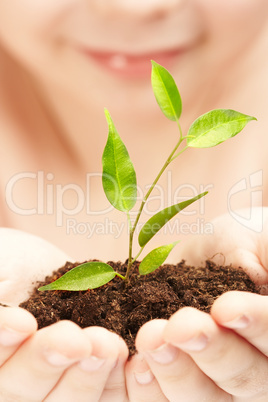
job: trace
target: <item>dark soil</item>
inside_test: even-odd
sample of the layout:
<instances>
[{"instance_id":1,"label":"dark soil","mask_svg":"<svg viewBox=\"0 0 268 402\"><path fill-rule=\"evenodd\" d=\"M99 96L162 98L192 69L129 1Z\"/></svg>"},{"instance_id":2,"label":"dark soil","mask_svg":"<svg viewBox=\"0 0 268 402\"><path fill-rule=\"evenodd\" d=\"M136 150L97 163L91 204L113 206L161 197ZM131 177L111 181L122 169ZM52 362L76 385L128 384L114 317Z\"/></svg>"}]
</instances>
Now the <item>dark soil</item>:
<instances>
[{"instance_id":1,"label":"dark soil","mask_svg":"<svg viewBox=\"0 0 268 402\"><path fill-rule=\"evenodd\" d=\"M56 279L63 274L77 265L68 262L51 276L46 278L45 282L39 283L31 297L20 305L36 317L39 328L47 326L60 320L71 320L82 327L93 326L101 326L113 331L125 339L131 354L135 353L135 347L134 342L138 329L147 321L158 318L168 319L174 312L185 306L192 306L202 311L209 312L212 304L216 298L226 291L235 290L259 293L255 285L242 269L235 269L230 266L225 267L217 266L212 262L207 261L206 266L201 268L189 267L183 261L176 265L164 265L154 272L145 276L139 276L137 263L128 285L118 277L106 285L98 289L78 292L64 291L53 291L39 292L37 288ZM127 264L108 262L120 273L125 273Z\"/></svg>"}]
</instances>

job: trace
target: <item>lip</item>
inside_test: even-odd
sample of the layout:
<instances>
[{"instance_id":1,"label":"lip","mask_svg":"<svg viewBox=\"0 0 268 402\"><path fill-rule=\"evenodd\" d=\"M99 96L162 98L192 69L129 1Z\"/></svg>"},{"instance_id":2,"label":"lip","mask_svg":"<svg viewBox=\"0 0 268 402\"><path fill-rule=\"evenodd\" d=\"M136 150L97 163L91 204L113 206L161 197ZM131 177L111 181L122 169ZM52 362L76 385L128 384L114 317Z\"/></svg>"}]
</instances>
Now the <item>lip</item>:
<instances>
[{"instance_id":1,"label":"lip","mask_svg":"<svg viewBox=\"0 0 268 402\"><path fill-rule=\"evenodd\" d=\"M115 75L117 75L123 78L149 78L151 71L151 59L162 65L169 69L175 61L184 51L182 48L165 51L161 51L152 53L147 53L136 55L117 52L104 52L94 51L83 47L81 50L83 54L89 58L101 68L106 70Z\"/></svg>"}]
</instances>

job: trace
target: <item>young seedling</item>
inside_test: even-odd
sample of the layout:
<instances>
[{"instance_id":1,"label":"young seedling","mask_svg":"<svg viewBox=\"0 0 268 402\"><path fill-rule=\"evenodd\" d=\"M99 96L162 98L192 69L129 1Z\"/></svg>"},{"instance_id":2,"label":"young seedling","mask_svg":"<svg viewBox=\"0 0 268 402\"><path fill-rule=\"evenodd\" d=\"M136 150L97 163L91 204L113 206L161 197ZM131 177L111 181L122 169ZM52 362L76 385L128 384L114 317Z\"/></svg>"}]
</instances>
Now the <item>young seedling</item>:
<instances>
[{"instance_id":1,"label":"young seedling","mask_svg":"<svg viewBox=\"0 0 268 402\"><path fill-rule=\"evenodd\" d=\"M191 126L186 136L183 136L179 121L182 110L182 104L180 94L172 75L163 67L152 60L152 71L151 78L153 91L158 104L166 117L177 123L179 131L178 141L162 167L141 203L133 225L130 218L130 213L136 202L137 192L136 173L127 150L116 129L109 112L105 108L105 113L109 129L108 139L102 156L103 171L102 178L103 188L107 198L114 207L127 215L129 230L129 247L127 271L124 276L115 271L110 265L97 261L85 263L74 268L55 281L39 288L40 291L51 290L60 290L79 291L97 288L107 283L117 276L123 280L128 281L131 274L133 264L140 255L146 245L152 238L165 224L182 210L208 193L204 192L188 200L168 207L157 213L144 224L139 232L138 239L140 249L137 255L133 258L133 239L135 231L145 204L162 174L171 162L190 147L197 148L213 147L236 135L245 127L247 123L256 118L228 109L218 109L210 111L196 119ZM149 252L140 263L139 268L140 275L145 275L154 271L162 265L171 251L179 241L159 247ZM184 141L185 145L178 149Z\"/></svg>"}]
</instances>

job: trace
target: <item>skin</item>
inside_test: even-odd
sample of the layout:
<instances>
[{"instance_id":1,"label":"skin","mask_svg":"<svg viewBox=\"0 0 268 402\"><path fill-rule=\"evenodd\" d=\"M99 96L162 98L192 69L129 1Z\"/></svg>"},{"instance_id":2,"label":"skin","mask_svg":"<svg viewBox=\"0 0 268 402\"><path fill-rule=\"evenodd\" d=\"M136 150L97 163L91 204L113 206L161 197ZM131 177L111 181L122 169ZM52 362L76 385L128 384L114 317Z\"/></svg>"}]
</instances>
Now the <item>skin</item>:
<instances>
[{"instance_id":1,"label":"skin","mask_svg":"<svg viewBox=\"0 0 268 402\"><path fill-rule=\"evenodd\" d=\"M178 394L185 401L197 401L201 400L210 401L266 401L268 393L266 377L268 368L267 329L267 274L267 247L268 211L265 207L263 213L263 228L261 232L256 232L256 222L252 222L251 227L246 228L225 214L214 221L215 229L215 235L207 239L198 237L188 241L182 251L188 262L196 265L202 263L209 255L216 254L215 258L217 262L222 263L222 255L226 256L226 264L231 263L235 267L243 267L248 274L261 288L263 295L258 295L245 292L229 292L222 295L215 301L210 315L188 307L182 309L177 312L168 320L156 320L148 322L142 327L137 335L136 343L138 351L148 365L146 373L148 379L148 367L153 375L149 378L156 379L168 400L175 402ZM133 400L144 400L141 397Z\"/></svg>"},{"instance_id":2,"label":"skin","mask_svg":"<svg viewBox=\"0 0 268 402\"><path fill-rule=\"evenodd\" d=\"M52 1L14 0L8 2L0 0L0 134L1 138L0 161L0 226L16 228L44 237L70 254L72 258L82 260L94 252L94 259L122 259L122 246L127 250L127 239L122 232L117 240L108 228L108 234L95 231L90 240L84 234L67 230L67 218L89 223L109 221L125 225L125 218L117 211L107 211L101 217L94 212L106 210L107 203L99 180L95 180L90 189L90 210L73 211L77 203L77 186L67 193L61 206L61 189L66 185L78 186L86 194L86 174L101 172L100 158L106 139L107 128L103 114L103 106L108 108L130 151L137 173L142 195L145 187L152 181L159 163L177 141L177 132L174 126L163 118L153 98L149 78L128 78L102 68L78 50L82 44L93 50L112 51L116 56L129 52L133 55L148 54L148 63L151 55L171 47L183 49L170 67L181 93L183 101L182 125L184 133L196 117L212 108L227 107L258 117L258 123L249 125L244 134L213 150L190 151L174 164L162 181L158 199L153 200L144 215L144 221L159 208L159 202L176 201L173 196L181 183L189 185L176 196L194 196L192 188L203 191L208 187L213 195L181 217L187 224L196 223L198 218L204 218L206 222L219 215L240 208L267 205L267 187L263 183L259 197L252 197L251 188L235 193L228 208L228 198L236 184L244 180L249 184L252 173L267 171L266 141L268 125L265 99L268 90L267 73L267 55L268 5L266 0L245 1L179 0L153 0L146 2L63 0ZM210 317L191 310L179 312L168 322L151 322L141 329L137 341L140 356L126 365L126 380L130 400L176 400L179 391L185 400L193 400L202 394L209 400L260 401L267 397L261 374L266 373L265 338L266 313L258 313L258 305L267 298L246 296L231 295L219 298ZM95 390L90 389L93 400L126 400L126 393L122 369L128 356L125 347L120 340L114 352L101 348L115 340L110 333L105 333L106 341L94 338L94 332L83 331L68 322L37 332L34 319L15 307L14 316L0 318L4 323L25 322L23 338L3 354L6 358L0 370L1 388L11 400L19 396L25 400L66 400L65 385L68 395L75 393L78 400L86 397L88 389L82 383L77 392L77 383L70 380L77 377L88 384L88 378L79 371L78 362L101 350L105 350L105 376L94 373ZM240 228L235 231L233 241L229 241L229 223L224 217L221 223L213 223L213 236L204 236L196 257L202 259L222 251L238 264L247 261L246 269L257 280L266 285L266 260L256 268L256 262L261 261L266 246L265 231L257 235ZM3 302L25 270L25 263L14 255L19 243L3 235L1 256L9 252L11 269L2 264L3 278L1 293ZM25 212L20 214L13 211L6 196L6 187L14 175L26 172L33 174L44 171L45 195L54 190L54 199L37 205L39 210L30 215L26 211L36 206L37 182L29 177L16 184L13 201ZM175 349L174 363L163 366L153 363L146 352L167 342ZM235 371L241 354L245 359L239 368L248 384L220 382L224 377L225 359L232 358ZM186 351L180 343L189 337L198 335L200 331L210 336L210 343L201 353ZM239 315L248 313L256 325L241 329L223 330L224 322L235 312ZM44 343L72 361L60 367L51 367L42 353ZM54 268L63 255L49 247L50 261L47 270ZM152 381L146 385L133 380L133 373L144 372ZM174 241L174 233L165 233L155 239L156 245ZM225 354L215 362L209 357L214 354L219 355L226 342L233 353ZM190 254L190 240L188 246L173 254L173 261ZM180 381L182 361L189 368L186 382ZM246 361L259 364L262 370L250 376L251 370ZM32 255L32 239L23 236L28 255ZM36 377L33 367L40 366L45 382ZM172 177L172 200L164 197ZM14 389L13 373L18 373L18 388ZM191 316L196 314L196 326L191 328ZM184 328L184 339L179 338L178 328ZM216 246L217 235L221 240L222 250ZM241 252L233 253L233 244L237 244ZM31 267L36 276L36 262ZM31 377L35 386L28 387ZM33 357L31 364L28 358L29 352ZM225 156L229 163L222 164ZM224 235L217 229L222 226Z\"/></svg>"},{"instance_id":3,"label":"skin","mask_svg":"<svg viewBox=\"0 0 268 402\"><path fill-rule=\"evenodd\" d=\"M124 214L109 208L99 177L101 170L101 156L106 141L107 127L103 111L104 106L108 108L129 151L137 172L140 200L166 157L177 142L178 132L175 125L163 118L152 94L149 75L141 78L127 78L101 67L78 50L82 45L102 51L110 50L116 54L148 54L148 65L152 54L172 48L180 49L181 53L171 62L170 69L179 87L183 101L182 127L185 134L195 118L213 108L228 107L258 117L258 123L252 122L239 136L216 148L197 150L190 149L171 165L169 171L164 175L143 216L143 222L161 208L206 190L210 191L206 199L190 207L181 216L179 223L186 222L186 228L159 234L151 246L173 242L176 235L183 238L194 232L193 224L209 223L211 219L226 212L228 208L228 195L235 184L249 177L253 173L267 168L266 148L257 144L265 143L268 126L265 99L268 88L266 73L267 53L262 50L266 48L268 7L266 0L229 2L197 1L151 1L146 9L141 1L127 5L122 1L103 3L82 0L54 1L14 1L0 1L0 36L3 49L0 53L1 64L0 81L1 86L0 131L1 138L0 179L1 215L2 225L28 231L46 238L79 260L87 258L94 250L94 257L102 259L122 259L122 248L127 249L126 220ZM37 179L24 178L16 182L13 189L7 192L13 197L7 203L5 198L6 186L14 175L25 172L33 174L43 172L43 183L38 181L45 194L40 194L37 206ZM233 195L231 204L232 209L248 207L251 201L250 190ZM263 201L267 200L267 185L262 185ZM79 224L89 223L93 233L83 229ZM95 175L87 187L86 178L88 173ZM118 229L118 233L106 225L107 221ZM238 154L246 163L235 163ZM228 155L228 164L224 163L221 155ZM259 148L257 152L251 152L253 143ZM11 201L20 208L19 214ZM169 140L163 142L163 132ZM177 254L173 252L173 261L177 260ZM261 198L254 203L260 206ZM38 207L38 211L28 211Z\"/></svg>"},{"instance_id":4,"label":"skin","mask_svg":"<svg viewBox=\"0 0 268 402\"><path fill-rule=\"evenodd\" d=\"M88 401L88 397L92 401L127 401L124 370L128 355L128 350L124 341L115 334L99 327L92 327L84 329L69 321L62 321L56 324L37 331L37 324L35 318L24 309L16 307L33 287L32 277L36 274L36 266L38 266L40 278L52 273L56 265L65 261L69 257L51 244L41 239L23 232L1 228L0 233L1 242L0 253L3 258L0 264L1 276L1 301L13 307L0 307L0 349L1 353L0 370L0 399L7 401ZM20 276L26 265L30 277Z\"/></svg>"},{"instance_id":5,"label":"skin","mask_svg":"<svg viewBox=\"0 0 268 402\"><path fill-rule=\"evenodd\" d=\"M83 330L71 322L63 321L38 331L35 319L26 311L15 306L19 301L9 282L13 282L13 289L30 292L33 286L30 274L28 278L20 278L19 275L27 262L27 268L31 274L36 273L36 263L42 269L43 265L47 267L47 273L54 271L53 260L58 263L60 258L64 260L62 252L51 245L34 236L9 229L0 229L0 254L4 257L0 266L2 274L1 300L7 302L4 296L8 287L16 299L12 307L0 309L0 344L1 352L0 373L1 395L5 400L38 401L72 401L74 397L80 401L88 400L90 394L91 401L176 401L179 394L184 401L199 401L201 396L205 400L244 402L252 400L259 402L266 401L268 393L267 386L268 355L267 340L267 296L252 294L244 292L228 292L217 299L212 308L211 316L192 308L182 308L168 320L156 320L148 322L139 330L136 341L138 354L129 361L127 348L123 340L103 328L93 327ZM256 273L256 259L260 260L259 271L263 279L267 273L267 263L263 254L252 251L249 259L247 250L242 246L250 241L256 245L255 250L267 250L268 210L265 208L263 232L252 235L252 230L233 222L232 232L237 234L229 251L230 256L234 246L242 251L236 257L236 266L247 257L247 272L254 278L260 278ZM214 242L210 240L210 249L205 246L199 248L199 259L204 259L207 252L220 252L217 235ZM216 233L230 227L231 221L226 225L226 216L221 216L215 223ZM224 250L228 254L228 244L221 243ZM58 359L49 359L53 350ZM25 293L21 293L21 301L25 298ZM47 249L46 258L41 255ZM20 258L23 248L24 260ZM33 260L33 249L37 254ZM16 386L14 387L14 374L16 378ZM40 279L47 275L43 272ZM265 283L262 279L258 283Z\"/></svg>"}]
</instances>

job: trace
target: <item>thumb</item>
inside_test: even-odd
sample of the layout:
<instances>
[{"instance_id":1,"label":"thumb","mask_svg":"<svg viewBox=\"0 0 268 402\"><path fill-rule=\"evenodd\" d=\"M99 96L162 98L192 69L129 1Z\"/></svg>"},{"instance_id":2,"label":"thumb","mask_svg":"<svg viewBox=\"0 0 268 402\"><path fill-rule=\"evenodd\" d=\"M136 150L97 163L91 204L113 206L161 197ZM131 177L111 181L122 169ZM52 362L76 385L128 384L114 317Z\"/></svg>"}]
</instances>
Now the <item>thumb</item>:
<instances>
[{"instance_id":1,"label":"thumb","mask_svg":"<svg viewBox=\"0 0 268 402\"><path fill-rule=\"evenodd\" d=\"M261 208L258 215L261 220L261 230L259 224L253 219L250 225L245 226L228 214L222 215L212 221L213 227L213 234L195 236L186 241L181 252L183 257L188 263L193 265L204 264L205 260L212 259L215 263L223 265L231 265L236 268L241 267L251 278L257 285L261 285L268 284L268 208ZM239 214L245 210L240 210Z\"/></svg>"},{"instance_id":2,"label":"thumb","mask_svg":"<svg viewBox=\"0 0 268 402\"><path fill-rule=\"evenodd\" d=\"M27 299L36 282L42 280L56 269L64 265L66 261L72 261L66 254L50 243L36 236L18 230L6 228L0 228L0 302L7 305L15 306Z\"/></svg>"}]
</instances>

